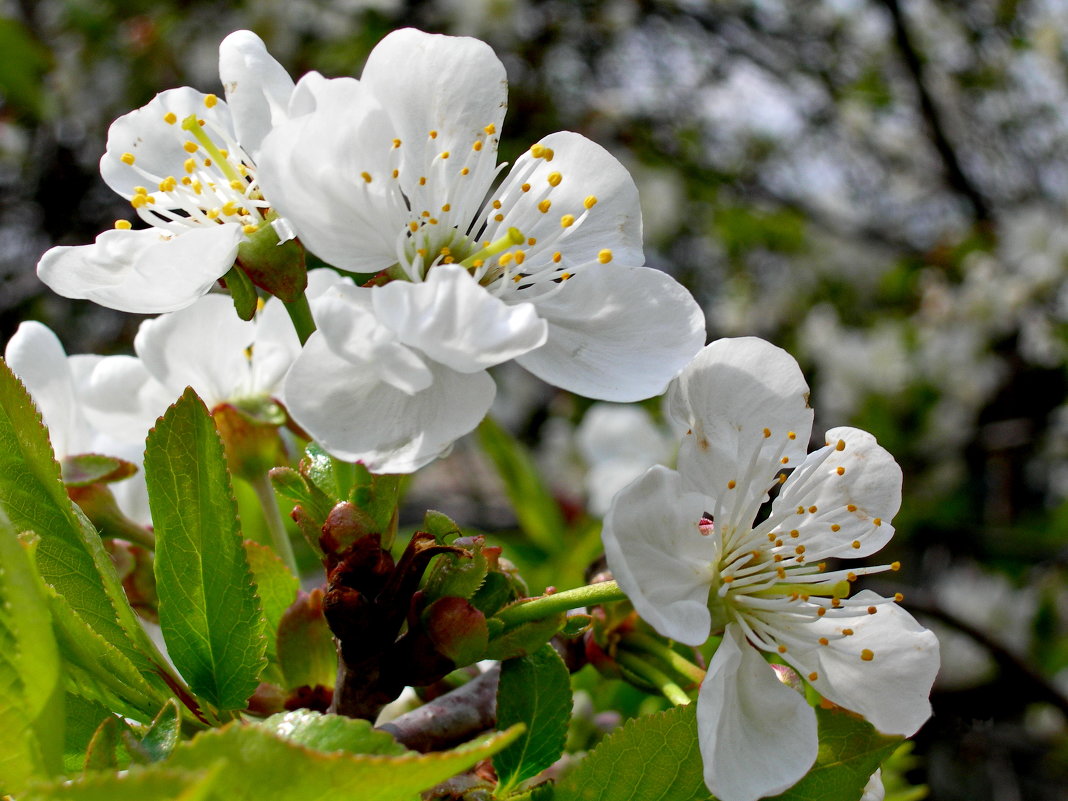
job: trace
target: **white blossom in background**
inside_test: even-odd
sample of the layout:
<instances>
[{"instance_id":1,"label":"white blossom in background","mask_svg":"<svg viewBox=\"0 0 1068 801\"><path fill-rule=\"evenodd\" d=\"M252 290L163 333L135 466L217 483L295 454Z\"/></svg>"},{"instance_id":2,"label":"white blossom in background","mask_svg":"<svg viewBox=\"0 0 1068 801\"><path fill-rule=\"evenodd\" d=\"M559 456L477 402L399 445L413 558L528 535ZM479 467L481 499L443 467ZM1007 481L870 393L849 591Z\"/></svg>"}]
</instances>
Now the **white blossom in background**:
<instances>
[{"instance_id":1,"label":"white blossom in background","mask_svg":"<svg viewBox=\"0 0 1068 801\"><path fill-rule=\"evenodd\" d=\"M360 81L304 76L293 100L313 99L314 111L291 115L265 138L259 161L259 183L308 248L331 265L358 273L377 273L384 286L336 288L315 315L318 326L292 370L285 388L285 404L297 422L338 458L361 461L375 472L410 472L438 457L482 419L496 392L486 368L512 360L549 383L594 398L626 402L658 394L704 342L703 314L685 289L666 274L643 266L641 217L636 189L627 171L604 149L574 132L553 133L529 148L498 185L497 143L507 101L505 69L489 47L478 40L432 35L409 29L390 34L371 52Z\"/></svg>"},{"instance_id":2,"label":"white blossom in background","mask_svg":"<svg viewBox=\"0 0 1068 801\"><path fill-rule=\"evenodd\" d=\"M85 402L85 392L94 370L105 357L94 355L67 355L61 342L47 326L34 321L22 322L7 344L4 355L5 362L26 387L47 428L55 457L59 461L85 454L97 454L119 458L136 466L139 472L123 480L112 483L110 487L121 509L131 518L144 523L149 522L146 487L141 469L145 437L148 426L117 438L96 426L93 411Z\"/></svg>"},{"instance_id":3,"label":"white blossom in background","mask_svg":"<svg viewBox=\"0 0 1068 801\"><path fill-rule=\"evenodd\" d=\"M601 518L607 512L616 493L655 464L669 464L673 459L675 447L674 438L659 427L648 412L639 406L599 403L593 405L585 414L575 433L575 439L587 468L585 482L588 511Z\"/></svg>"},{"instance_id":4,"label":"white blossom in background","mask_svg":"<svg viewBox=\"0 0 1068 801\"><path fill-rule=\"evenodd\" d=\"M287 114L294 84L282 67L268 55L261 39L246 30L230 34L220 45L219 70L227 101L185 86L163 92L145 106L117 119L110 127L106 151L100 162L101 177L109 187L129 201L135 214L150 227L134 230L129 220L117 220L114 229L101 233L92 245L55 247L46 252L38 264L38 276L54 291L66 297L90 300L121 311L144 313L168 312L186 307L210 289L233 266L240 241L269 223L270 205L260 190L256 175L256 156L265 134ZM290 234L282 223L278 233L283 240Z\"/></svg>"},{"instance_id":5,"label":"white blossom in background","mask_svg":"<svg viewBox=\"0 0 1068 801\"><path fill-rule=\"evenodd\" d=\"M655 466L618 494L605 520L603 536L609 567L640 615L664 636L696 647L721 630L724 636L711 661L697 701L699 739L708 787L721 801L747 801L781 792L801 778L815 761L818 743L815 714L802 695L780 681L763 656L776 654L827 699L863 716L884 733L910 735L931 715L928 695L938 667L938 640L892 600L865 590L850 596L851 583L860 575L895 569L896 565L830 569L826 560L867 557L881 549L894 534L890 521L900 505L901 470L870 434L850 427L829 430L823 447L806 455L812 422L808 387L795 360L784 351L755 338L718 340L704 349L671 385L667 399L670 414L688 429L678 455L678 472ZM776 485L778 489L765 519L758 514Z\"/></svg>"}]
</instances>

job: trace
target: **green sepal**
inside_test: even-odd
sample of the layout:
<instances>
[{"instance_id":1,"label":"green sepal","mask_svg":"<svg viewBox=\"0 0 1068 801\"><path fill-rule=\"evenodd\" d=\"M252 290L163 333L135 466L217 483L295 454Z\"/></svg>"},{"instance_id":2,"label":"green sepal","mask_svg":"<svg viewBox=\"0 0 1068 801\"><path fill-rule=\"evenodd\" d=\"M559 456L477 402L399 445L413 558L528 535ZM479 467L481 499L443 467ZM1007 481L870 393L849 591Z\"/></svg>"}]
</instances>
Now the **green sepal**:
<instances>
[{"instance_id":1,"label":"green sepal","mask_svg":"<svg viewBox=\"0 0 1068 801\"><path fill-rule=\"evenodd\" d=\"M135 474L138 469L135 464L115 457L99 454L89 453L65 457L61 463L61 473L63 482L69 487L81 487L96 483L110 483L123 480Z\"/></svg>"},{"instance_id":2,"label":"green sepal","mask_svg":"<svg viewBox=\"0 0 1068 801\"><path fill-rule=\"evenodd\" d=\"M307 272L304 249L294 238L281 243L274 226L268 223L263 225L259 230L243 238L238 247L237 263L246 276L247 280L283 301L292 302L301 297L307 287Z\"/></svg>"},{"instance_id":3,"label":"green sepal","mask_svg":"<svg viewBox=\"0 0 1068 801\"><path fill-rule=\"evenodd\" d=\"M546 643L566 625L566 616L563 612L538 620L526 622L505 630L500 622L496 620L487 621L491 625L489 630L490 638L484 658L501 661L527 655L533 653Z\"/></svg>"}]
</instances>

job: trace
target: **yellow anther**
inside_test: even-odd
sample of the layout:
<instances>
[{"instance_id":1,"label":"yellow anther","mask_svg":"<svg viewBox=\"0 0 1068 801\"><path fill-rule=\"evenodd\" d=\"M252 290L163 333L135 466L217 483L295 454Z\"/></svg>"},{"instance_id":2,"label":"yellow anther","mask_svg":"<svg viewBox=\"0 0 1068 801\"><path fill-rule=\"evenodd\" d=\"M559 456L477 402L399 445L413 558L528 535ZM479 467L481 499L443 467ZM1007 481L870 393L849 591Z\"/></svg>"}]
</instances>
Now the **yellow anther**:
<instances>
[{"instance_id":1,"label":"yellow anther","mask_svg":"<svg viewBox=\"0 0 1068 801\"><path fill-rule=\"evenodd\" d=\"M511 263L514 258L514 252L509 251L502 254L498 259L498 264L502 267L504 267Z\"/></svg>"},{"instance_id":2,"label":"yellow anther","mask_svg":"<svg viewBox=\"0 0 1068 801\"><path fill-rule=\"evenodd\" d=\"M250 235L258 231L259 227L254 224L250 224L243 226L243 232L248 235Z\"/></svg>"},{"instance_id":3,"label":"yellow anther","mask_svg":"<svg viewBox=\"0 0 1068 801\"><path fill-rule=\"evenodd\" d=\"M146 195L136 194L130 199L131 207L138 209L143 207L149 203L149 199Z\"/></svg>"},{"instance_id":4,"label":"yellow anther","mask_svg":"<svg viewBox=\"0 0 1068 801\"><path fill-rule=\"evenodd\" d=\"M877 613L877 607L875 606L869 606L866 611L869 615L873 615Z\"/></svg>"},{"instance_id":5,"label":"yellow anther","mask_svg":"<svg viewBox=\"0 0 1068 801\"><path fill-rule=\"evenodd\" d=\"M121 155L120 160L127 165L133 165L135 162L135 156L131 153L125 152Z\"/></svg>"},{"instance_id":6,"label":"yellow anther","mask_svg":"<svg viewBox=\"0 0 1068 801\"><path fill-rule=\"evenodd\" d=\"M430 213L428 210L424 210L421 214L421 216L425 218L429 218L430 217Z\"/></svg>"},{"instance_id":7,"label":"yellow anther","mask_svg":"<svg viewBox=\"0 0 1068 801\"><path fill-rule=\"evenodd\" d=\"M449 247L444 246L439 249L439 254L445 256L450 255L451 251Z\"/></svg>"},{"instance_id":8,"label":"yellow anther","mask_svg":"<svg viewBox=\"0 0 1068 801\"><path fill-rule=\"evenodd\" d=\"M854 582L857 580L857 576L853 571L848 572L846 577L849 582Z\"/></svg>"},{"instance_id":9,"label":"yellow anther","mask_svg":"<svg viewBox=\"0 0 1068 801\"><path fill-rule=\"evenodd\" d=\"M729 480L727 483L727 487L729 490L733 490L736 486L736 482L733 480Z\"/></svg>"},{"instance_id":10,"label":"yellow anther","mask_svg":"<svg viewBox=\"0 0 1068 801\"><path fill-rule=\"evenodd\" d=\"M786 570L782 567L777 567L776 570L777 576L781 579L786 579Z\"/></svg>"},{"instance_id":11,"label":"yellow anther","mask_svg":"<svg viewBox=\"0 0 1068 801\"><path fill-rule=\"evenodd\" d=\"M538 208L541 213L547 213L551 206L551 201L547 198L538 203Z\"/></svg>"},{"instance_id":12,"label":"yellow anther","mask_svg":"<svg viewBox=\"0 0 1068 801\"><path fill-rule=\"evenodd\" d=\"M535 237L532 237L528 238L527 243L529 246L533 246L537 244L537 240Z\"/></svg>"},{"instance_id":13,"label":"yellow anther","mask_svg":"<svg viewBox=\"0 0 1068 801\"><path fill-rule=\"evenodd\" d=\"M239 180L233 180L229 183L231 188L237 191L243 191L247 185L245 183Z\"/></svg>"},{"instance_id":14,"label":"yellow anther","mask_svg":"<svg viewBox=\"0 0 1068 801\"><path fill-rule=\"evenodd\" d=\"M845 440L839 439L835 447L835 451L844 451L846 445Z\"/></svg>"},{"instance_id":15,"label":"yellow anther","mask_svg":"<svg viewBox=\"0 0 1068 801\"><path fill-rule=\"evenodd\" d=\"M783 561L783 556L780 554L775 554L773 558L773 561L777 563Z\"/></svg>"},{"instance_id":16,"label":"yellow anther","mask_svg":"<svg viewBox=\"0 0 1068 801\"><path fill-rule=\"evenodd\" d=\"M177 185L177 180L173 176L169 176L159 183L159 187L160 191L165 192L173 191Z\"/></svg>"},{"instance_id":17,"label":"yellow anther","mask_svg":"<svg viewBox=\"0 0 1068 801\"><path fill-rule=\"evenodd\" d=\"M819 676L817 672L814 671L809 674L808 675L808 680L812 682L817 681Z\"/></svg>"},{"instance_id":18,"label":"yellow anther","mask_svg":"<svg viewBox=\"0 0 1068 801\"><path fill-rule=\"evenodd\" d=\"M553 149L545 147L543 151L543 157L546 162L550 162L553 160L555 153Z\"/></svg>"},{"instance_id":19,"label":"yellow anther","mask_svg":"<svg viewBox=\"0 0 1068 801\"><path fill-rule=\"evenodd\" d=\"M788 650L786 645L784 645L780 644L777 649L778 653L783 654L785 654Z\"/></svg>"},{"instance_id":20,"label":"yellow anther","mask_svg":"<svg viewBox=\"0 0 1068 801\"><path fill-rule=\"evenodd\" d=\"M796 433L792 431L789 431L787 435L789 440L795 440L796 438Z\"/></svg>"},{"instance_id":21,"label":"yellow anther","mask_svg":"<svg viewBox=\"0 0 1068 801\"><path fill-rule=\"evenodd\" d=\"M227 201L222 207L222 214L226 216L231 216L237 214L238 206L235 201Z\"/></svg>"},{"instance_id":22,"label":"yellow anther","mask_svg":"<svg viewBox=\"0 0 1068 801\"><path fill-rule=\"evenodd\" d=\"M500 213L498 213L494 215L494 220L498 222L499 222L503 221L504 217L504 215Z\"/></svg>"},{"instance_id":23,"label":"yellow anther","mask_svg":"<svg viewBox=\"0 0 1068 801\"><path fill-rule=\"evenodd\" d=\"M521 191L525 193L530 191L531 187L530 183L525 183L521 185Z\"/></svg>"},{"instance_id":24,"label":"yellow anther","mask_svg":"<svg viewBox=\"0 0 1068 801\"><path fill-rule=\"evenodd\" d=\"M855 549L860 549L861 547L861 543L859 540L855 540L851 543L851 547Z\"/></svg>"},{"instance_id":25,"label":"yellow anther","mask_svg":"<svg viewBox=\"0 0 1068 801\"><path fill-rule=\"evenodd\" d=\"M839 598L835 597L831 599L831 603L833 608L840 608L841 606L841 602Z\"/></svg>"},{"instance_id":26,"label":"yellow anther","mask_svg":"<svg viewBox=\"0 0 1068 801\"><path fill-rule=\"evenodd\" d=\"M392 172L392 177L395 179L399 177L399 170L395 168Z\"/></svg>"},{"instance_id":27,"label":"yellow anther","mask_svg":"<svg viewBox=\"0 0 1068 801\"><path fill-rule=\"evenodd\" d=\"M728 584L733 582L734 578L733 576L724 576L722 580L723 580L724 583Z\"/></svg>"},{"instance_id":28,"label":"yellow anther","mask_svg":"<svg viewBox=\"0 0 1068 801\"><path fill-rule=\"evenodd\" d=\"M796 515L797 514L801 515L805 513L805 510L803 506L798 506L796 511Z\"/></svg>"},{"instance_id":29,"label":"yellow anther","mask_svg":"<svg viewBox=\"0 0 1068 801\"><path fill-rule=\"evenodd\" d=\"M401 146L402 142L399 138L394 138L392 141L392 145L394 149L398 148Z\"/></svg>"},{"instance_id":30,"label":"yellow anther","mask_svg":"<svg viewBox=\"0 0 1068 801\"><path fill-rule=\"evenodd\" d=\"M764 438L770 438L771 434L771 430L770 429L765 427L763 430L763 434Z\"/></svg>"},{"instance_id":31,"label":"yellow anther","mask_svg":"<svg viewBox=\"0 0 1068 801\"><path fill-rule=\"evenodd\" d=\"M788 464L789 462L789 457L785 456L780 459L780 463L784 465Z\"/></svg>"},{"instance_id":32,"label":"yellow anther","mask_svg":"<svg viewBox=\"0 0 1068 801\"><path fill-rule=\"evenodd\" d=\"M605 264L611 262L614 255L610 249L603 249L599 251L597 258L600 263Z\"/></svg>"},{"instance_id":33,"label":"yellow anther","mask_svg":"<svg viewBox=\"0 0 1068 801\"><path fill-rule=\"evenodd\" d=\"M512 279L514 283L518 283L525 277L527 277L523 274L516 274Z\"/></svg>"},{"instance_id":34,"label":"yellow anther","mask_svg":"<svg viewBox=\"0 0 1068 801\"><path fill-rule=\"evenodd\" d=\"M825 637L821 637L818 641L820 645L825 646L829 645L829 639Z\"/></svg>"},{"instance_id":35,"label":"yellow anther","mask_svg":"<svg viewBox=\"0 0 1068 801\"><path fill-rule=\"evenodd\" d=\"M592 208L598 201L597 196L590 195L585 198L584 203L584 207L588 210Z\"/></svg>"},{"instance_id":36,"label":"yellow anther","mask_svg":"<svg viewBox=\"0 0 1068 801\"><path fill-rule=\"evenodd\" d=\"M363 171L361 174L361 178L367 183L372 183L372 177L369 172Z\"/></svg>"},{"instance_id":37,"label":"yellow anther","mask_svg":"<svg viewBox=\"0 0 1068 801\"><path fill-rule=\"evenodd\" d=\"M561 183L563 175L559 172L551 172L547 178L547 180L550 186L555 187Z\"/></svg>"},{"instance_id":38,"label":"yellow anther","mask_svg":"<svg viewBox=\"0 0 1068 801\"><path fill-rule=\"evenodd\" d=\"M484 131L487 135L491 135L495 133L497 128L492 123L484 127Z\"/></svg>"},{"instance_id":39,"label":"yellow anther","mask_svg":"<svg viewBox=\"0 0 1068 801\"><path fill-rule=\"evenodd\" d=\"M830 528L832 532L838 532L841 528L842 527L838 524L832 524Z\"/></svg>"},{"instance_id":40,"label":"yellow anther","mask_svg":"<svg viewBox=\"0 0 1068 801\"><path fill-rule=\"evenodd\" d=\"M148 191L146 187L142 186L135 186L134 191L135 195L147 195Z\"/></svg>"},{"instance_id":41,"label":"yellow anther","mask_svg":"<svg viewBox=\"0 0 1068 801\"><path fill-rule=\"evenodd\" d=\"M418 232L419 227L419 223L414 221L409 223L409 228L412 233Z\"/></svg>"},{"instance_id":42,"label":"yellow anther","mask_svg":"<svg viewBox=\"0 0 1068 801\"><path fill-rule=\"evenodd\" d=\"M483 148L483 142L480 140L476 140L472 145L472 149L477 152Z\"/></svg>"},{"instance_id":43,"label":"yellow anther","mask_svg":"<svg viewBox=\"0 0 1068 801\"><path fill-rule=\"evenodd\" d=\"M882 522L881 518L877 517L872 519L872 523L877 527L881 526Z\"/></svg>"},{"instance_id":44,"label":"yellow anther","mask_svg":"<svg viewBox=\"0 0 1068 801\"><path fill-rule=\"evenodd\" d=\"M177 121L177 116L172 112L168 112L163 116L163 120L168 124L174 125Z\"/></svg>"},{"instance_id":45,"label":"yellow anther","mask_svg":"<svg viewBox=\"0 0 1068 801\"><path fill-rule=\"evenodd\" d=\"M514 252L515 261L517 265L523 263L525 259L525 251L519 250Z\"/></svg>"},{"instance_id":46,"label":"yellow anther","mask_svg":"<svg viewBox=\"0 0 1068 801\"><path fill-rule=\"evenodd\" d=\"M443 152L439 154L442 159L447 159L451 156L449 151L443 151Z\"/></svg>"},{"instance_id":47,"label":"yellow anther","mask_svg":"<svg viewBox=\"0 0 1068 801\"><path fill-rule=\"evenodd\" d=\"M465 167L461 169L460 174L464 176L468 175L470 171L468 167Z\"/></svg>"},{"instance_id":48,"label":"yellow anther","mask_svg":"<svg viewBox=\"0 0 1068 801\"><path fill-rule=\"evenodd\" d=\"M899 603L903 601L904 597L902 593L898 592L894 594L894 600Z\"/></svg>"},{"instance_id":49,"label":"yellow anther","mask_svg":"<svg viewBox=\"0 0 1068 801\"><path fill-rule=\"evenodd\" d=\"M494 209L498 209L502 208L502 202L498 199L496 199L492 201L492 206Z\"/></svg>"},{"instance_id":50,"label":"yellow anther","mask_svg":"<svg viewBox=\"0 0 1068 801\"><path fill-rule=\"evenodd\" d=\"M808 508L808 512L814 514L818 511L818 510L817 506L813 505Z\"/></svg>"},{"instance_id":51,"label":"yellow anther","mask_svg":"<svg viewBox=\"0 0 1068 801\"><path fill-rule=\"evenodd\" d=\"M575 221L575 216L568 214L562 216L560 221L561 227L566 228L570 227Z\"/></svg>"},{"instance_id":52,"label":"yellow anther","mask_svg":"<svg viewBox=\"0 0 1068 801\"><path fill-rule=\"evenodd\" d=\"M901 567L901 564L898 560L890 564L890 569L895 572L899 571Z\"/></svg>"},{"instance_id":53,"label":"yellow anther","mask_svg":"<svg viewBox=\"0 0 1068 801\"><path fill-rule=\"evenodd\" d=\"M817 610L817 615L818 617L822 617L826 615L826 608L820 606Z\"/></svg>"},{"instance_id":54,"label":"yellow anther","mask_svg":"<svg viewBox=\"0 0 1068 801\"><path fill-rule=\"evenodd\" d=\"M187 158L184 162L183 166L185 171L190 174L194 172L197 166L195 159L191 158Z\"/></svg>"},{"instance_id":55,"label":"yellow anther","mask_svg":"<svg viewBox=\"0 0 1068 801\"><path fill-rule=\"evenodd\" d=\"M190 141L186 141L183 145L184 150L189 153L193 153L197 151L199 146L196 142Z\"/></svg>"},{"instance_id":56,"label":"yellow anther","mask_svg":"<svg viewBox=\"0 0 1068 801\"><path fill-rule=\"evenodd\" d=\"M228 150L224 149L220 149L219 154L225 159L229 157L229 153Z\"/></svg>"},{"instance_id":57,"label":"yellow anther","mask_svg":"<svg viewBox=\"0 0 1068 801\"><path fill-rule=\"evenodd\" d=\"M874 653L869 649L863 649L860 655L862 660L870 662L874 659Z\"/></svg>"},{"instance_id":58,"label":"yellow anther","mask_svg":"<svg viewBox=\"0 0 1068 801\"><path fill-rule=\"evenodd\" d=\"M559 263L560 262L562 258L562 254L559 252L555 252L552 257L552 261L555 263Z\"/></svg>"},{"instance_id":59,"label":"yellow anther","mask_svg":"<svg viewBox=\"0 0 1068 801\"><path fill-rule=\"evenodd\" d=\"M204 98L204 104L208 109L213 108L217 104L218 100L217 96L213 94L207 94Z\"/></svg>"},{"instance_id":60,"label":"yellow anther","mask_svg":"<svg viewBox=\"0 0 1068 801\"><path fill-rule=\"evenodd\" d=\"M132 228L132 224L129 220L121 219L114 222L114 228L120 230L129 230Z\"/></svg>"},{"instance_id":61,"label":"yellow anther","mask_svg":"<svg viewBox=\"0 0 1068 801\"><path fill-rule=\"evenodd\" d=\"M852 504L850 504L846 506L847 510L848 511L852 513L857 511L857 506Z\"/></svg>"},{"instance_id":62,"label":"yellow anther","mask_svg":"<svg viewBox=\"0 0 1068 801\"><path fill-rule=\"evenodd\" d=\"M844 628L841 633L845 636L851 636L854 634L854 630L851 628Z\"/></svg>"},{"instance_id":63,"label":"yellow anther","mask_svg":"<svg viewBox=\"0 0 1068 801\"><path fill-rule=\"evenodd\" d=\"M419 183L420 187L425 185L427 180L425 176L423 176L419 178Z\"/></svg>"},{"instance_id":64,"label":"yellow anther","mask_svg":"<svg viewBox=\"0 0 1068 801\"><path fill-rule=\"evenodd\" d=\"M795 554L800 555L804 554L806 549L804 545L798 545L795 549Z\"/></svg>"},{"instance_id":65,"label":"yellow anther","mask_svg":"<svg viewBox=\"0 0 1068 801\"><path fill-rule=\"evenodd\" d=\"M214 208L207 210L206 214L211 220L217 219L220 215L220 210L217 208Z\"/></svg>"},{"instance_id":66,"label":"yellow anther","mask_svg":"<svg viewBox=\"0 0 1068 801\"><path fill-rule=\"evenodd\" d=\"M845 467L844 466L840 466L836 468L836 471L839 476L844 475L845 471Z\"/></svg>"},{"instance_id":67,"label":"yellow anther","mask_svg":"<svg viewBox=\"0 0 1068 801\"><path fill-rule=\"evenodd\" d=\"M451 204L445 203L447 204L442 205L441 210L441 211L446 213L450 211L451 209Z\"/></svg>"},{"instance_id":68,"label":"yellow anther","mask_svg":"<svg viewBox=\"0 0 1068 801\"><path fill-rule=\"evenodd\" d=\"M186 186L190 186L192 184L192 180L189 176L185 176L181 179L181 183Z\"/></svg>"},{"instance_id":69,"label":"yellow anther","mask_svg":"<svg viewBox=\"0 0 1068 801\"><path fill-rule=\"evenodd\" d=\"M543 145L539 144L533 144L530 149L530 153L533 158L537 159L542 158L545 153L546 149Z\"/></svg>"},{"instance_id":70,"label":"yellow anther","mask_svg":"<svg viewBox=\"0 0 1068 801\"><path fill-rule=\"evenodd\" d=\"M799 531L795 529L789 532L789 536L792 538L798 538L799 536Z\"/></svg>"},{"instance_id":71,"label":"yellow anther","mask_svg":"<svg viewBox=\"0 0 1068 801\"><path fill-rule=\"evenodd\" d=\"M431 130L430 132L429 130L429 137L432 139L436 139L439 133L435 130Z\"/></svg>"},{"instance_id":72,"label":"yellow anther","mask_svg":"<svg viewBox=\"0 0 1068 801\"><path fill-rule=\"evenodd\" d=\"M432 217L428 219L428 223L431 225L437 225L439 221L438 220L437 218Z\"/></svg>"},{"instance_id":73,"label":"yellow anther","mask_svg":"<svg viewBox=\"0 0 1068 801\"><path fill-rule=\"evenodd\" d=\"M205 158L203 161L204 167L208 167L212 166L213 161L209 158Z\"/></svg>"}]
</instances>

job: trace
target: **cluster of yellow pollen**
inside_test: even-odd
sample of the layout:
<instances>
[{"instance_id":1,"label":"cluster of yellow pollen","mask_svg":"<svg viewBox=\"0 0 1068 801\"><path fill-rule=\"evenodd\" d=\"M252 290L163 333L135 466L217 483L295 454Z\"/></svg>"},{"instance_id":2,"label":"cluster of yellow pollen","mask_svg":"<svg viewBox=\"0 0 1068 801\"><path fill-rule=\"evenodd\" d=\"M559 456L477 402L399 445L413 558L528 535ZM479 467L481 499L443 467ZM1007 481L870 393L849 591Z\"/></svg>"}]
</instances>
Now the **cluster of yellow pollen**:
<instances>
[{"instance_id":1,"label":"cluster of yellow pollen","mask_svg":"<svg viewBox=\"0 0 1068 801\"><path fill-rule=\"evenodd\" d=\"M750 642L765 651L787 654L793 644L803 647L812 642L828 647L854 636L854 629L843 625L832 634L821 626L818 639L807 623L821 619L850 618L877 614L882 604L902 601L902 594L880 599L850 599L851 584L862 575L900 569L900 563L847 570L827 570L826 558L850 556L849 551L862 548L862 540L852 538L867 525L873 531L883 524L879 517L866 518L862 504L849 499L843 506L821 510L820 505L799 501L824 487L823 482L837 480L848 474L847 464L833 464L847 449L846 440L839 440L810 455L785 481L768 517L754 526L752 521L764 496L762 458L782 465L788 461L780 456L787 443L796 439L796 433L787 431L779 446L751 461L748 471L726 481L726 491L715 504L714 522L702 521L702 534L716 533L721 546L717 563L718 580L712 601L723 606L729 618L740 625ZM877 655L871 648L849 651L862 662L872 662ZM851 534L848 541L823 536L821 530L837 535ZM773 438L771 428L763 428L762 439ZM850 497L850 487L843 484L843 495ZM809 680L814 682L819 674L810 673Z\"/></svg>"},{"instance_id":2,"label":"cluster of yellow pollen","mask_svg":"<svg viewBox=\"0 0 1068 801\"><path fill-rule=\"evenodd\" d=\"M254 179L254 168L231 134L207 119L192 114L181 120L174 111L167 110L162 116L163 123L187 134L178 136L178 144L188 156L183 162L184 176L160 175L145 168L133 152L123 152L118 159L155 187L136 186L130 199L131 207L149 224L166 227L230 223L239 223L246 234L254 233L262 226L268 208ZM204 108L212 109L220 102L215 95L210 94L203 97ZM129 229L130 221L116 221L116 228Z\"/></svg>"}]
</instances>

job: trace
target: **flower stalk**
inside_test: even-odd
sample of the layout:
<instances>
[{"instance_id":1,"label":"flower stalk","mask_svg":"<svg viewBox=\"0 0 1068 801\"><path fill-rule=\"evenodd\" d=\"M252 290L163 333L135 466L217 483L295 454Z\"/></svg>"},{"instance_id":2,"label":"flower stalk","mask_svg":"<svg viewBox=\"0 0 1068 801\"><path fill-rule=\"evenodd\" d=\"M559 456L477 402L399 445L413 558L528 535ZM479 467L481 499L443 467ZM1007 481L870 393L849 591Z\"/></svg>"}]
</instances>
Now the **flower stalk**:
<instances>
[{"instance_id":1,"label":"flower stalk","mask_svg":"<svg viewBox=\"0 0 1068 801\"><path fill-rule=\"evenodd\" d=\"M495 617L509 627L522 623L546 618L552 615L578 608L628 599L615 581L607 581L542 596L520 602L501 611Z\"/></svg>"}]
</instances>

